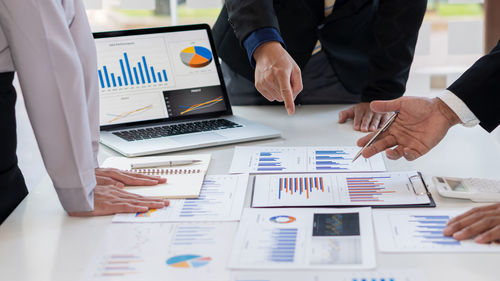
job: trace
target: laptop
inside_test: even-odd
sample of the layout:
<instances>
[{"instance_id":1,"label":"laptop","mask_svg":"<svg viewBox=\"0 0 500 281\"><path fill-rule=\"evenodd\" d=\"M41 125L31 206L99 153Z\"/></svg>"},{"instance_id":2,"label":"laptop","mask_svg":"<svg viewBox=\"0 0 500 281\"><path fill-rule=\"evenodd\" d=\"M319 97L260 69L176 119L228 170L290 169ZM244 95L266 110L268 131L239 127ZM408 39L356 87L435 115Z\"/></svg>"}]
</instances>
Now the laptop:
<instances>
[{"instance_id":1,"label":"laptop","mask_svg":"<svg viewBox=\"0 0 500 281\"><path fill-rule=\"evenodd\" d=\"M262 139L280 137L280 132L269 127L233 115L211 33L210 27L205 24L195 25L154 28L94 33L98 59L98 75L100 102L100 143L128 157L161 153Z\"/></svg>"}]
</instances>

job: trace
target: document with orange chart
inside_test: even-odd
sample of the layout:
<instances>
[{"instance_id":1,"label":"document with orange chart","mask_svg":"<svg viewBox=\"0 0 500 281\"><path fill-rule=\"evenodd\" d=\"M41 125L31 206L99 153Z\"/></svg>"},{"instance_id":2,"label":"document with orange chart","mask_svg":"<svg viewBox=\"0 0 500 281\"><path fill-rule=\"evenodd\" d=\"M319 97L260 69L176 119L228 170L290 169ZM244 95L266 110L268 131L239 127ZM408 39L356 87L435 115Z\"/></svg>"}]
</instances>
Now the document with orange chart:
<instances>
[{"instance_id":1,"label":"document with orange chart","mask_svg":"<svg viewBox=\"0 0 500 281\"><path fill-rule=\"evenodd\" d=\"M107 233L102 239L101 243L94 247L95 253L92 259L84 266L86 270L82 276L81 281L102 281L117 280L121 281L160 280L213 281L230 280L230 273L226 266L233 239L238 225L234 222L213 223L181 223L113 224L109 225Z\"/></svg>"},{"instance_id":2,"label":"document with orange chart","mask_svg":"<svg viewBox=\"0 0 500 281\"><path fill-rule=\"evenodd\" d=\"M199 196L202 186L211 158L211 154L200 154L196 155L168 156L136 157L138 158L115 157L111 157L105 160L101 166L107 168L116 168L121 170L138 172L143 174L159 176L163 177L167 179L166 183L153 186L127 186L126 191L147 197L179 199L186 198L196 198ZM158 163L170 161L179 161L182 160L197 160L201 161L189 165L175 166L170 167L166 166L157 166L141 169L132 169L132 164L137 164Z\"/></svg>"},{"instance_id":3,"label":"document with orange chart","mask_svg":"<svg viewBox=\"0 0 500 281\"><path fill-rule=\"evenodd\" d=\"M419 173L415 171L405 172L363 173L311 174L256 175L254 182L254 187L252 207L280 207L303 206L362 206L385 207L389 206L398 207L404 206L419 207L429 207L436 206Z\"/></svg>"},{"instance_id":4,"label":"document with orange chart","mask_svg":"<svg viewBox=\"0 0 500 281\"><path fill-rule=\"evenodd\" d=\"M199 198L181 199L176 199L170 200L170 206L160 209L151 209L146 212L138 213L116 214L112 222L140 223L163 222L222 221L239 221L242 211L245 199L247 189L249 174L240 174L238 175L206 175Z\"/></svg>"}]
</instances>

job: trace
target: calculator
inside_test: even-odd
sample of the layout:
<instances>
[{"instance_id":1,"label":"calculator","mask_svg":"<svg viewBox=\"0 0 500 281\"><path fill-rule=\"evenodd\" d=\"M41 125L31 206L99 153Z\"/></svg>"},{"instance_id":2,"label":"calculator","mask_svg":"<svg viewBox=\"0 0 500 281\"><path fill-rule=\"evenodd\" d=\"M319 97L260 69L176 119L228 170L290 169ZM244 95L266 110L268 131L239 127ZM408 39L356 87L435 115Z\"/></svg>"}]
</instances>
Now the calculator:
<instances>
[{"instance_id":1,"label":"calculator","mask_svg":"<svg viewBox=\"0 0 500 281\"><path fill-rule=\"evenodd\" d=\"M433 177L433 182L438 192L441 196L454 198L469 199L475 202L500 202L500 180L485 179L477 178L461 178L439 177Z\"/></svg>"}]
</instances>

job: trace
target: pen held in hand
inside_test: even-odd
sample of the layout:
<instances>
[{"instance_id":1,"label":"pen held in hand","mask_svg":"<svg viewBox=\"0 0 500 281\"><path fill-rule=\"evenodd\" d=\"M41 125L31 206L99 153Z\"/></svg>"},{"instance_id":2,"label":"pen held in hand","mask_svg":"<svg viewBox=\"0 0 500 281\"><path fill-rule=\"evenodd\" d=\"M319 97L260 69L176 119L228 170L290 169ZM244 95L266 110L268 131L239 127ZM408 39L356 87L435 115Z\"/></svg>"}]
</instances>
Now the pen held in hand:
<instances>
[{"instance_id":1,"label":"pen held in hand","mask_svg":"<svg viewBox=\"0 0 500 281\"><path fill-rule=\"evenodd\" d=\"M389 128L389 127L393 122L396 118L399 112L400 111L395 111L391 116L367 143L361 149L356 155L352 161L351 163L352 163L361 155L363 151L375 141L380 134Z\"/></svg>"}]
</instances>

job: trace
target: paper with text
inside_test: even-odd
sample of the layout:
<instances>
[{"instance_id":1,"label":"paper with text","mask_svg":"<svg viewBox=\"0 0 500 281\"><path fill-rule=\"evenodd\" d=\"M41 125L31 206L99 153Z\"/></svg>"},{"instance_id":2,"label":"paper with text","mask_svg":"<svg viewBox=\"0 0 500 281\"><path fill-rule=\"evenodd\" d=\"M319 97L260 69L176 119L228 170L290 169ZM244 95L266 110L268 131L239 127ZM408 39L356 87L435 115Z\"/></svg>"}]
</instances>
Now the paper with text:
<instances>
[{"instance_id":1,"label":"paper with text","mask_svg":"<svg viewBox=\"0 0 500 281\"><path fill-rule=\"evenodd\" d=\"M386 171L382 155L378 154L368 159L361 157L354 162L352 160L360 148L356 147L267 147L239 146L235 148L230 173L247 173L256 174L279 173L298 173L321 172L325 173L340 172L357 172Z\"/></svg>"},{"instance_id":2,"label":"paper with text","mask_svg":"<svg viewBox=\"0 0 500 281\"><path fill-rule=\"evenodd\" d=\"M400 211L376 210L373 215L379 249L381 252L500 252L500 244L477 244L472 240L458 241L451 237L444 236L442 232L446 225L449 219L466 211L467 210L422 210Z\"/></svg>"},{"instance_id":3,"label":"paper with text","mask_svg":"<svg viewBox=\"0 0 500 281\"><path fill-rule=\"evenodd\" d=\"M284 208L264 209L251 209L247 208L244 211L230 257L228 267L234 269L366 269L375 267L375 251L370 208L342 209L289 209Z\"/></svg>"},{"instance_id":4,"label":"paper with text","mask_svg":"<svg viewBox=\"0 0 500 281\"><path fill-rule=\"evenodd\" d=\"M249 174L242 174L240 175L206 175L199 197L191 199L172 199L169 206L162 209L152 209L146 212L141 213L123 214L114 215L113 222L173 222L206 221L238 221L240 218L247 189Z\"/></svg>"},{"instance_id":5,"label":"paper with text","mask_svg":"<svg viewBox=\"0 0 500 281\"><path fill-rule=\"evenodd\" d=\"M310 174L259 175L255 176L252 207L274 207L297 206L373 206L422 205L426 204L430 205L431 201L426 188L417 171L405 172L365 173Z\"/></svg>"}]
</instances>

